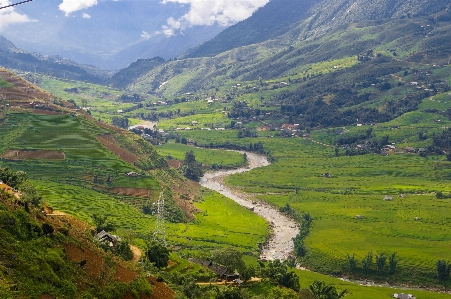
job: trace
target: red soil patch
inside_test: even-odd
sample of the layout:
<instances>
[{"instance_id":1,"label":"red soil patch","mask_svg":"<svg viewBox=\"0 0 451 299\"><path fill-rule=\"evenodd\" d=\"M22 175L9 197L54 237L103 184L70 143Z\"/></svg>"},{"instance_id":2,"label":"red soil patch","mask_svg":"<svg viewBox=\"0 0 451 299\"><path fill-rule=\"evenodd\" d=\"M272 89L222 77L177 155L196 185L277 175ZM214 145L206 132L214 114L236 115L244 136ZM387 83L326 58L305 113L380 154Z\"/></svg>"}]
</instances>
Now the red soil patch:
<instances>
[{"instance_id":1,"label":"red soil patch","mask_svg":"<svg viewBox=\"0 0 451 299\"><path fill-rule=\"evenodd\" d=\"M104 146L116 155L121 159L128 163L133 164L139 160L139 158L135 155L127 150L115 144L115 141L111 134L104 134L106 135L97 136L97 140Z\"/></svg>"},{"instance_id":2,"label":"red soil patch","mask_svg":"<svg viewBox=\"0 0 451 299\"><path fill-rule=\"evenodd\" d=\"M43 159L60 160L64 160L65 156L64 152L45 150L8 150L0 156L2 158L17 160L30 159Z\"/></svg>"},{"instance_id":3,"label":"red soil patch","mask_svg":"<svg viewBox=\"0 0 451 299\"><path fill-rule=\"evenodd\" d=\"M61 111L50 110L40 109L33 109L32 112L33 114L42 115L60 115L65 112Z\"/></svg>"},{"instance_id":4,"label":"red soil patch","mask_svg":"<svg viewBox=\"0 0 451 299\"><path fill-rule=\"evenodd\" d=\"M86 261L84 268L89 275L96 277L102 272L104 264L104 260L102 256L86 248L81 248L76 245L72 243L64 244L64 249L65 249L70 259L78 263L84 260Z\"/></svg>"},{"instance_id":5,"label":"red soil patch","mask_svg":"<svg viewBox=\"0 0 451 299\"><path fill-rule=\"evenodd\" d=\"M108 190L110 192L121 195L130 196L140 197L144 198L148 198L150 195L150 190L141 188L132 188L118 187L116 188L112 188Z\"/></svg>"},{"instance_id":6,"label":"red soil patch","mask_svg":"<svg viewBox=\"0 0 451 299\"><path fill-rule=\"evenodd\" d=\"M123 266L117 265L116 264L114 278L115 279L121 282L128 283L132 282L134 280L140 276L135 272L125 268Z\"/></svg>"},{"instance_id":7,"label":"red soil patch","mask_svg":"<svg viewBox=\"0 0 451 299\"><path fill-rule=\"evenodd\" d=\"M171 159L167 159L167 162L169 166L176 169L180 169L182 167L183 163L183 161Z\"/></svg>"},{"instance_id":8,"label":"red soil patch","mask_svg":"<svg viewBox=\"0 0 451 299\"><path fill-rule=\"evenodd\" d=\"M157 282L155 277L151 276L146 279L151 283L153 291L151 299L174 299L175 297L175 293L166 283L162 282Z\"/></svg>"},{"instance_id":9,"label":"red soil patch","mask_svg":"<svg viewBox=\"0 0 451 299\"><path fill-rule=\"evenodd\" d=\"M1 92L2 98L11 101L15 101L19 100L30 102L37 100L40 101L49 101L54 97L50 93L34 85L4 68L0 68L0 78L14 85L13 87L2 88Z\"/></svg>"},{"instance_id":10,"label":"red soil patch","mask_svg":"<svg viewBox=\"0 0 451 299\"><path fill-rule=\"evenodd\" d=\"M42 295L38 298L41 299L55 299L53 297L47 294L43 294L45 295Z\"/></svg>"}]
</instances>

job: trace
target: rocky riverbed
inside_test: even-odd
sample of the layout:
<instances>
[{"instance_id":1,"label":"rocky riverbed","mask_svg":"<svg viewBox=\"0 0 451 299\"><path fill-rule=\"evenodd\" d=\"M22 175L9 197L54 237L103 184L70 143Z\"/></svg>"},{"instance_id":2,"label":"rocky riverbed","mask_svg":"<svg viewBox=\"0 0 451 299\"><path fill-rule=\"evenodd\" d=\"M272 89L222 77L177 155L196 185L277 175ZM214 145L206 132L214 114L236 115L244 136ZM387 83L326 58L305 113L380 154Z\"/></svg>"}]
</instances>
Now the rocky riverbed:
<instances>
[{"instance_id":1,"label":"rocky riverbed","mask_svg":"<svg viewBox=\"0 0 451 299\"><path fill-rule=\"evenodd\" d=\"M230 175L238 173L246 172L258 167L263 167L270 164L266 157L264 156L248 152L238 151L247 155L248 162L248 166L242 168L230 170L223 170L208 172L200 179L200 184L204 187L214 190L227 197L244 207L249 209L266 220L272 228L272 234L270 238L260 254L260 258L266 260L276 260L274 259L286 260L293 251L294 247L292 239L299 233L299 225L292 219L279 212L279 210L263 202L253 200L251 194L245 194L229 187L224 184L224 178Z\"/></svg>"}]
</instances>

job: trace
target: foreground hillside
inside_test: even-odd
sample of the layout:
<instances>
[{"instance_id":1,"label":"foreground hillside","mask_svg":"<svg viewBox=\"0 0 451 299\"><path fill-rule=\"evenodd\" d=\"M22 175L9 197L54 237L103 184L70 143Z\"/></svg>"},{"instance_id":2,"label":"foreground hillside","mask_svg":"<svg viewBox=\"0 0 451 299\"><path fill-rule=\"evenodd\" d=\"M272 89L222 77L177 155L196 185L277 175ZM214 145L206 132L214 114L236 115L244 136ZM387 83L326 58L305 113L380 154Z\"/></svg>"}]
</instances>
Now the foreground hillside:
<instances>
[{"instance_id":1,"label":"foreground hillside","mask_svg":"<svg viewBox=\"0 0 451 299\"><path fill-rule=\"evenodd\" d=\"M142 272L133 265L107 254L94 244L91 229L89 225L65 214L60 214L47 213L40 209L32 208L28 202L25 206L14 196L0 190L0 234L2 241L0 248L0 298L7 298L118 298L151 298L152 288L150 284L144 277Z\"/></svg>"}]
</instances>

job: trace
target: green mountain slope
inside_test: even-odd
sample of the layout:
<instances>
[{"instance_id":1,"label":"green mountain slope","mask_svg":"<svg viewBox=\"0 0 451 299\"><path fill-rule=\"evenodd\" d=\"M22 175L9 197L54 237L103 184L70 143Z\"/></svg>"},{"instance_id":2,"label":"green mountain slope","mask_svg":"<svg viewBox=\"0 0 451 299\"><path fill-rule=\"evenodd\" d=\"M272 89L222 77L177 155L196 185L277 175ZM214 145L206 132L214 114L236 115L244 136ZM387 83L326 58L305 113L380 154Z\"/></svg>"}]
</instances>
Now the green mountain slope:
<instances>
[{"instance_id":1,"label":"green mountain slope","mask_svg":"<svg viewBox=\"0 0 451 299\"><path fill-rule=\"evenodd\" d=\"M163 96L177 96L184 93L218 88L231 82L250 81L261 78L265 80L281 77L304 77L305 65L365 54L370 50L396 59L437 64L447 64L451 51L447 44L450 37L450 25L446 18L448 12L445 8L441 13L432 15L428 17L400 18L355 23L332 30L318 37L287 44L282 42L285 37L281 36L279 41L269 41L264 43L241 47L211 57L195 58L170 61L154 68L135 80L129 87L133 91L153 94Z\"/></svg>"}]
</instances>

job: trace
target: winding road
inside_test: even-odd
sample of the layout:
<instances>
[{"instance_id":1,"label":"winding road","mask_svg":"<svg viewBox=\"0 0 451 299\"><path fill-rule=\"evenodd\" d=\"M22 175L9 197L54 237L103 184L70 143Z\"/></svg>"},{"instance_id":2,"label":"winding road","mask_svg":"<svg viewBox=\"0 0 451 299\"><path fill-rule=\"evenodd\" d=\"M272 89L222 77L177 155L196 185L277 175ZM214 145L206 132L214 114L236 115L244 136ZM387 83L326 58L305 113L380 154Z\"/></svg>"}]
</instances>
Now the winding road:
<instances>
[{"instance_id":1,"label":"winding road","mask_svg":"<svg viewBox=\"0 0 451 299\"><path fill-rule=\"evenodd\" d=\"M259 202L249 199L249 195L243 193L226 186L224 182L224 178L230 175L238 173L246 172L258 167L263 167L270 164L266 157L258 154L241 151L237 151L247 155L248 163L247 167L231 170L223 170L211 172L207 172L201 179L200 184L204 187L214 190L227 197L244 207L253 210L253 212L265 219L270 225L272 229L272 235L262 250L260 257L263 260L274 260L276 259L285 260L293 253L294 245L292 239L299 233L299 225L292 219L279 212L279 210L263 202Z\"/></svg>"}]
</instances>

